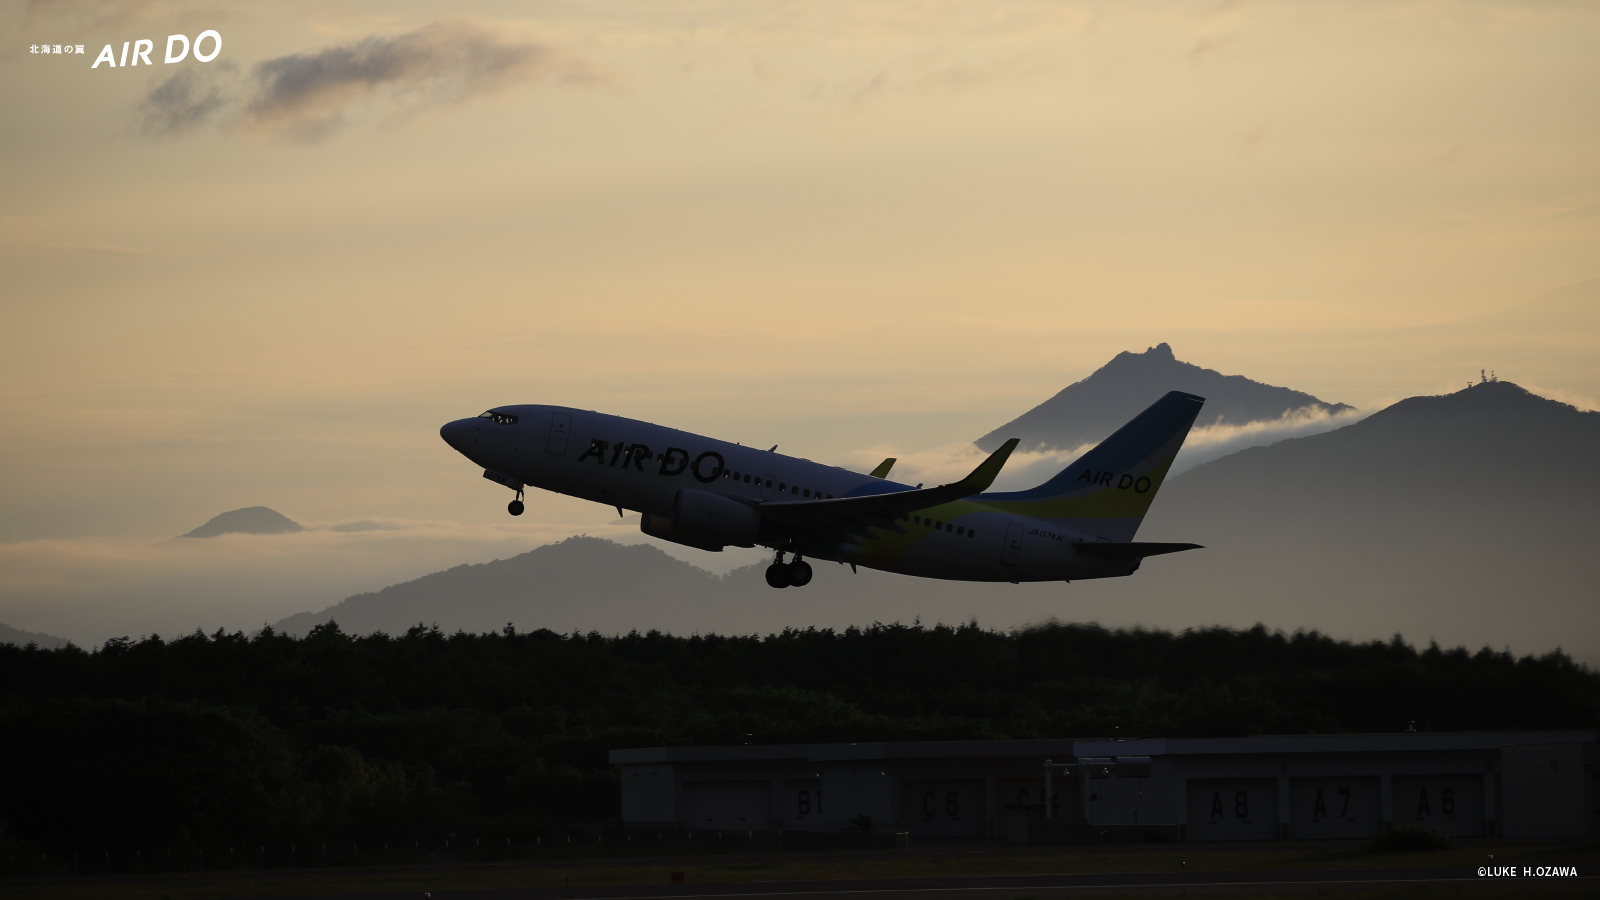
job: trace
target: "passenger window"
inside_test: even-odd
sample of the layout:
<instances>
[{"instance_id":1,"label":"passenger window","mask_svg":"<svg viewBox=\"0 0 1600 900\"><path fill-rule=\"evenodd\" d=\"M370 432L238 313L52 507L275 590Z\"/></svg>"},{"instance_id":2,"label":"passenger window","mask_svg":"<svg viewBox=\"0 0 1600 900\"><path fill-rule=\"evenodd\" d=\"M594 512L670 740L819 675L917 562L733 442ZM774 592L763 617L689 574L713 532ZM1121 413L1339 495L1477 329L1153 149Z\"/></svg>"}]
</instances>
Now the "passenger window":
<instances>
[{"instance_id":1,"label":"passenger window","mask_svg":"<svg viewBox=\"0 0 1600 900\"><path fill-rule=\"evenodd\" d=\"M811 492L809 488L805 488L802 494L803 497L808 498L811 496Z\"/></svg>"},{"instance_id":2,"label":"passenger window","mask_svg":"<svg viewBox=\"0 0 1600 900\"><path fill-rule=\"evenodd\" d=\"M913 519L914 524L921 525L921 520L920 516L914 516Z\"/></svg>"},{"instance_id":3,"label":"passenger window","mask_svg":"<svg viewBox=\"0 0 1600 900\"><path fill-rule=\"evenodd\" d=\"M967 533L967 537L971 538L975 537L975 530L969 529Z\"/></svg>"},{"instance_id":4,"label":"passenger window","mask_svg":"<svg viewBox=\"0 0 1600 900\"><path fill-rule=\"evenodd\" d=\"M942 524L941 522L936 521L933 527L936 531L941 528Z\"/></svg>"},{"instance_id":5,"label":"passenger window","mask_svg":"<svg viewBox=\"0 0 1600 900\"><path fill-rule=\"evenodd\" d=\"M828 494L825 499L833 499L833 495L832 494Z\"/></svg>"},{"instance_id":6,"label":"passenger window","mask_svg":"<svg viewBox=\"0 0 1600 900\"><path fill-rule=\"evenodd\" d=\"M774 482L770 479L766 479L764 487L771 488Z\"/></svg>"},{"instance_id":7,"label":"passenger window","mask_svg":"<svg viewBox=\"0 0 1600 900\"><path fill-rule=\"evenodd\" d=\"M954 528L953 525L947 525L945 529L947 533L949 532L953 532Z\"/></svg>"},{"instance_id":8,"label":"passenger window","mask_svg":"<svg viewBox=\"0 0 1600 900\"><path fill-rule=\"evenodd\" d=\"M958 536L964 536L965 532L964 527L958 527L956 531Z\"/></svg>"},{"instance_id":9,"label":"passenger window","mask_svg":"<svg viewBox=\"0 0 1600 900\"><path fill-rule=\"evenodd\" d=\"M778 489L781 492L786 490L786 485L780 482Z\"/></svg>"},{"instance_id":10,"label":"passenger window","mask_svg":"<svg viewBox=\"0 0 1600 900\"><path fill-rule=\"evenodd\" d=\"M748 484L751 483L751 476L747 474L743 478L744 483Z\"/></svg>"},{"instance_id":11,"label":"passenger window","mask_svg":"<svg viewBox=\"0 0 1600 900\"><path fill-rule=\"evenodd\" d=\"M801 489L797 486L793 486L790 491L791 494L798 495Z\"/></svg>"}]
</instances>

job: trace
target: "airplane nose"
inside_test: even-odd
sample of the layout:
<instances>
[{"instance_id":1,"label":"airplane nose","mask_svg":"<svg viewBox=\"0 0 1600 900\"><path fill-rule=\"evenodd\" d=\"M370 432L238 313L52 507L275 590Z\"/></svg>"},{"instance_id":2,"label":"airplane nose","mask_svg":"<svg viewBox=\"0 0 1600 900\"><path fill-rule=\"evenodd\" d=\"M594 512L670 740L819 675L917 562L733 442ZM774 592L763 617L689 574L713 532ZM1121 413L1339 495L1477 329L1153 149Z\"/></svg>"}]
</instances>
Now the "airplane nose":
<instances>
[{"instance_id":1,"label":"airplane nose","mask_svg":"<svg viewBox=\"0 0 1600 900\"><path fill-rule=\"evenodd\" d=\"M442 426L440 430L440 436L446 443L459 452L465 452L465 448L470 439L469 435L473 424L472 420L463 419L450 422Z\"/></svg>"}]
</instances>

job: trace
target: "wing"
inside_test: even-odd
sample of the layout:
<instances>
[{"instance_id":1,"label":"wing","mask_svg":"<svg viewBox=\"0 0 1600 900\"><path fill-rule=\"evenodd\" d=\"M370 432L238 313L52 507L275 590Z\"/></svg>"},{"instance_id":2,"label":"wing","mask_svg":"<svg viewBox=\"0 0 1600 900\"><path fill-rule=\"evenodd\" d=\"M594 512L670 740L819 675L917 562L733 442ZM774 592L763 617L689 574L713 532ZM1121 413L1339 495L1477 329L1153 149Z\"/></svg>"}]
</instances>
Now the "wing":
<instances>
[{"instance_id":1,"label":"wing","mask_svg":"<svg viewBox=\"0 0 1600 900\"><path fill-rule=\"evenodd\" d=\"M780 527L806 533L808 537L823 543L837 543L846 539L861 541L873 537L871 528L881 528L900 533L907 533L897 520L910 513L977 494L988 489L1017 445L1019 439L1010 439L961 481L937 487L831 500L769 501L761 504L760 509L764 521Z\"/></svg>"}]
</instances>

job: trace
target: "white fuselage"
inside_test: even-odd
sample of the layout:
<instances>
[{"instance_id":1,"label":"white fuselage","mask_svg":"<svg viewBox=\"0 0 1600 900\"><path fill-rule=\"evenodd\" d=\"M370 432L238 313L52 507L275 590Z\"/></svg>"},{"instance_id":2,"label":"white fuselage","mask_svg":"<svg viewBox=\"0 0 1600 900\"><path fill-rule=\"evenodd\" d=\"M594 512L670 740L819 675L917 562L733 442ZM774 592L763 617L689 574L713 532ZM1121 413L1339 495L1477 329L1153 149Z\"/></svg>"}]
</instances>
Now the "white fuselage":
<instances>
[{"instance_id":1,"label":"white fuselage","mask_svg":"<svg viewBox=\"0 0 1600 900\"><path fill-rule=\"evenodd\" d=\"M449 444L478 465L530 486L656 517L671 517L679 491L710 491L756 506L801 500L839 498L913 490L909 486L836 467L619 416L547 405L496 406L497 419L481 417L450 422L440 432ZM988 508L981 494L958 503L946 504L900 522L905 535L878 528L874 537L858 543L795 547L782 529L764 530L755 543L779 549L803 550L804 555L924 577L978 581L1057 581L1128 575L1138 562L1101 560L1074 549L1073 540L1094 540L1094 536L1071 532L1061 524Z\"/></svg>"}]
</instances>

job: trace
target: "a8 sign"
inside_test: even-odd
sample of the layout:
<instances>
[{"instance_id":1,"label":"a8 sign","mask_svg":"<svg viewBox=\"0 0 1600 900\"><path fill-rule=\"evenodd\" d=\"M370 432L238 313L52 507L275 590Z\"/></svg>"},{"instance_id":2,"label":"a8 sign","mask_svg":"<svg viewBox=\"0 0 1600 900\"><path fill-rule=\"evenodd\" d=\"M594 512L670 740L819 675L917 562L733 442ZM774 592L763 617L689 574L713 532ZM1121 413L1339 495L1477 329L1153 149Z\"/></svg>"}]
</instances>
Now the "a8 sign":
<instances>
[{"instance_id":1,"label":"a8 sign","mask_svg":"<svg viewBox=\"0 0 1600 900\"><path fill-rule=\"evenodd\" d=\"M1188 782L1188 823L1195 840L1257 840L1274 838L1277 822L1277 792L1275 779L1199 779Z\"/></svg>"}]
</instances>

